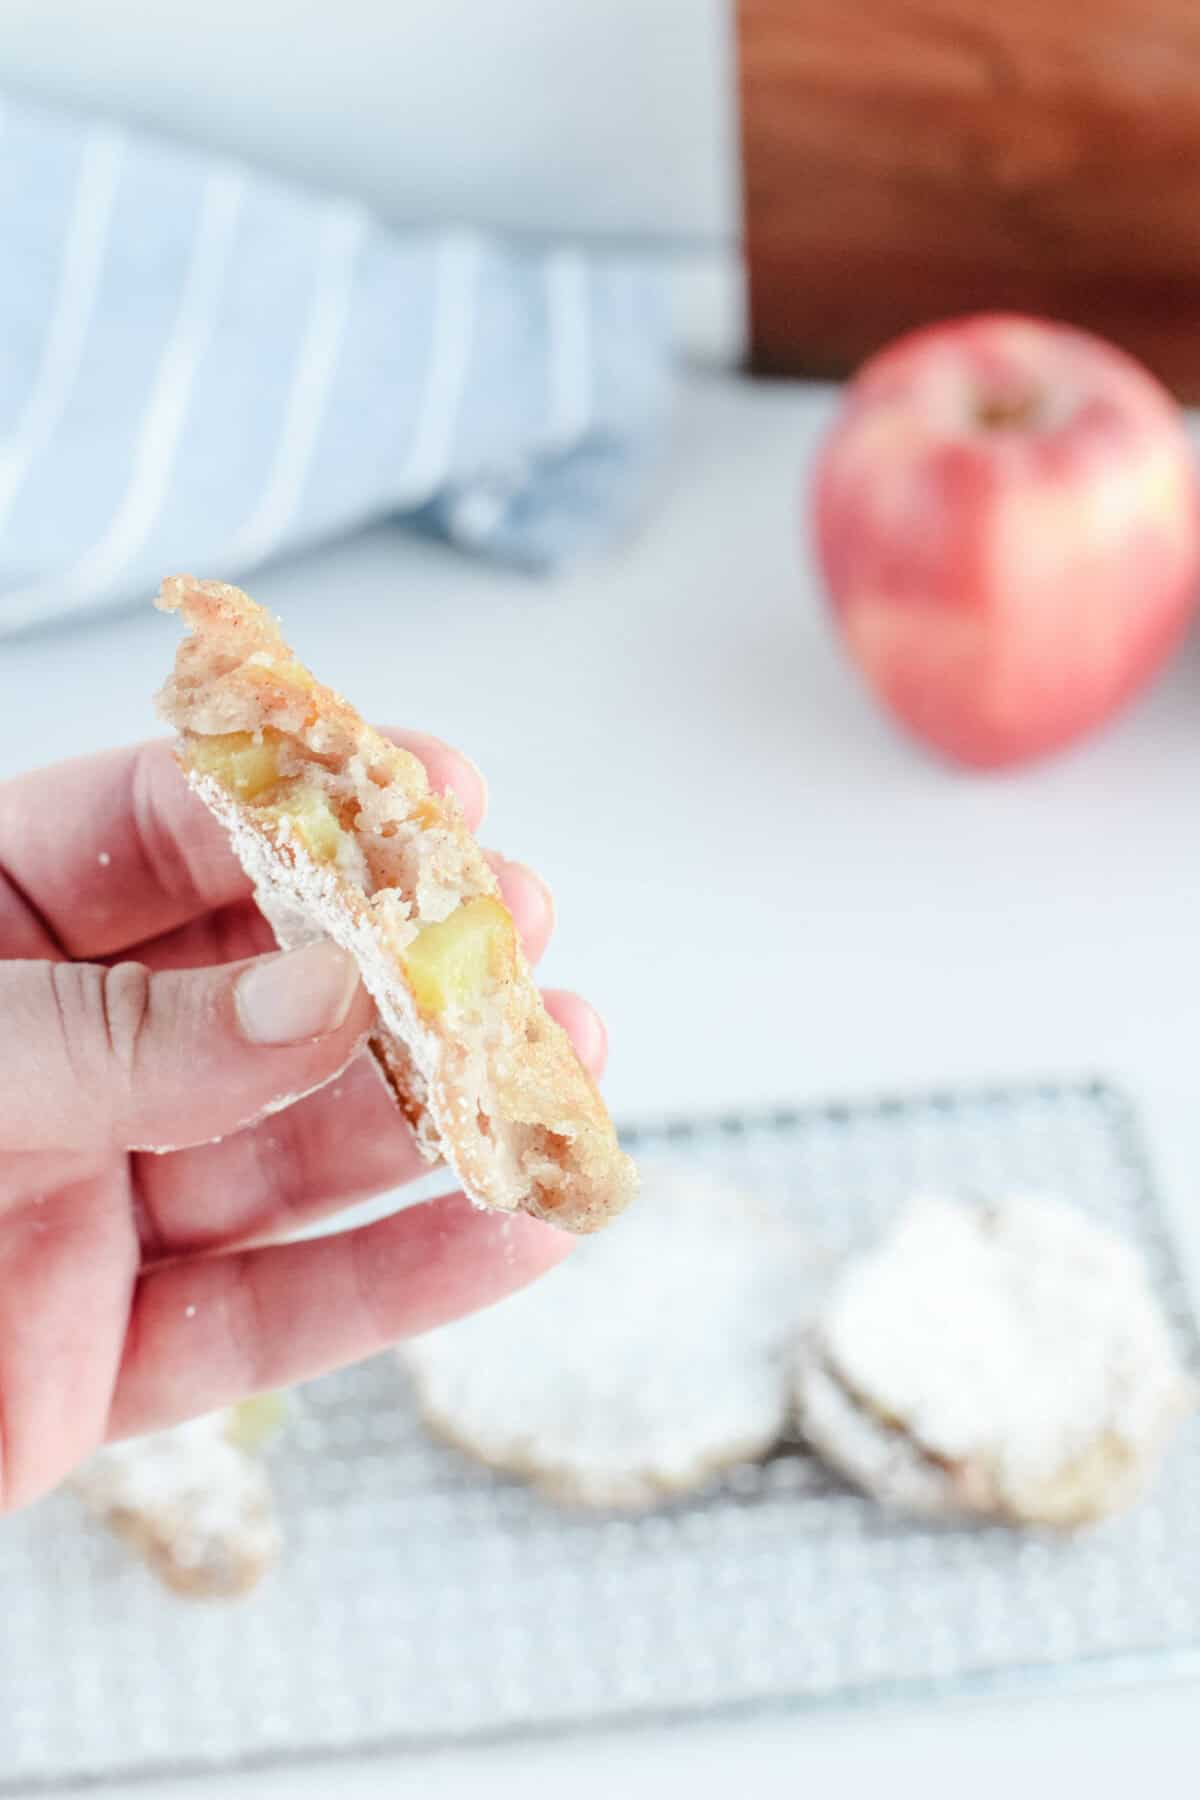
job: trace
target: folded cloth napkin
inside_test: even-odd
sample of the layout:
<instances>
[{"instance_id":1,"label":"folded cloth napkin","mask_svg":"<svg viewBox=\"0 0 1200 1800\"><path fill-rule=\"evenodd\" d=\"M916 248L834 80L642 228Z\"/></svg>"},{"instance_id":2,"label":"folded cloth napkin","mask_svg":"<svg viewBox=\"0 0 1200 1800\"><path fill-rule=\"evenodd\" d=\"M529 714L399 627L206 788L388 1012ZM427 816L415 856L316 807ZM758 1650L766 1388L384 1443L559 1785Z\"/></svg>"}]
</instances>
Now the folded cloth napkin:
<instances>
[{"instance_id":1,"label":"folded cloth napkin","mask_svg":"<svg viewBox=\"0 0 1200 1800\"><path fill-rule=\"evenodd\" d=\"M462 231L401 235L378 226L359 205L312 196L222 159L183 150L109 122L87 121L0 99L0 633L142 595L173 569L237 578L269 559L386 515L406 514L470 550L529 565L551 565L618 526L634 507L664 419L669 363L663 295L654 274L635 258L557 249L537 254Z\"/></svg>"}]
</instances>

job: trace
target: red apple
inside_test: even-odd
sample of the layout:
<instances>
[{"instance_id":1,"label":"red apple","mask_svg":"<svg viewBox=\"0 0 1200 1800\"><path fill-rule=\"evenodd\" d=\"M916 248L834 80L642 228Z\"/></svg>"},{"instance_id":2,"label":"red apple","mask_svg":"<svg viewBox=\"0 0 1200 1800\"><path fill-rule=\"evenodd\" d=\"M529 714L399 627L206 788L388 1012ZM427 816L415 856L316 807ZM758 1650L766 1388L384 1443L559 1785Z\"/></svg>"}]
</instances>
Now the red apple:
<instances>
[{"instance_id":1,"label":"red apple","mask_svg":"<svg viewBox=\"0 0 1200 1800\"><path fill-rule=\"evenodd\" d=\"M1181 637L1200 589L1200 509L1193 460L1178 408L1161 385L1127 355L1081 330L1018 316L982 315L917 330L870 360L857 376L819 459L815 498L818 547L828 588L851 654L876 692L907 727L953 760L979 767L1007 765L1053 750L1099 724L1147 682Z\"/></svg>"}]
</instances>

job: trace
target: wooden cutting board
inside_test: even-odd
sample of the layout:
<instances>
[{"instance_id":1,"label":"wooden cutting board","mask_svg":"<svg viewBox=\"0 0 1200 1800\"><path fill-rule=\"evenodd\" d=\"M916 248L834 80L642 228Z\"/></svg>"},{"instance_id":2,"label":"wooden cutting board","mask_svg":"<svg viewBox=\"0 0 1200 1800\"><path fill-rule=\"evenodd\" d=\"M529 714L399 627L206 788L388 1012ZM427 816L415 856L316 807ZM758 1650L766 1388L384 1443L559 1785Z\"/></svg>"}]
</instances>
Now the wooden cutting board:
<instances>
[{"instance_id":1,"label":"wooden cutting board","mask_svg":"<svg viewBox=\"0 0 1200 1800\"><path fill-rule=\"evenodd\" d=\"M1089 325L1136 352L1183 396L1200 400L1200 0L739 0L737 14L752 363L759 371L840 373L907 326L968 310L1017 307Z\"/></svg>"}]
</instances>

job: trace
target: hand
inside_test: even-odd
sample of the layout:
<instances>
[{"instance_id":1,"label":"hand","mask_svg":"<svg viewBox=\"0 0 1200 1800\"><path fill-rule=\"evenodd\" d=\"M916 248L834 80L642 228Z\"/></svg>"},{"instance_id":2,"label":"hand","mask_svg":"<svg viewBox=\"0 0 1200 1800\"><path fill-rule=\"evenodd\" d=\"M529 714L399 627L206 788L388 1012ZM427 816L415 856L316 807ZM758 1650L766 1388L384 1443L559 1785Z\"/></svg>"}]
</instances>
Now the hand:
<instances>
[{"instance_id":1,"label":"hand","mask_svg":"<svg viewBox=\"0 0 1200 1800\"><path fill-rule=\"evenodd\" d=\"M414 1177L422 1168L409 1132L363 1047L373 1010L347 955L329 943L279 955L221 830L189 792L164 742L62 764L0 787L0 1079L0 1511L22 1505L55 1484L105 1438L144 1432L360 1358L509 1293L558 1261L570 1246L565 1235L528 1218L479 1213L459 1194L422 1204L370 1226L296 1244L277 1241L300 1226ZM493 860L531 961L541 955L553 924L550 894L528 869ZM394 734L424 761L435 788L456 790L472 828L484 814L484 784L466 760L427 737ZM567 994L546 999L595 1073L604 1060L604 1029L591 1009Z\"/></svg>"}]
</instances>

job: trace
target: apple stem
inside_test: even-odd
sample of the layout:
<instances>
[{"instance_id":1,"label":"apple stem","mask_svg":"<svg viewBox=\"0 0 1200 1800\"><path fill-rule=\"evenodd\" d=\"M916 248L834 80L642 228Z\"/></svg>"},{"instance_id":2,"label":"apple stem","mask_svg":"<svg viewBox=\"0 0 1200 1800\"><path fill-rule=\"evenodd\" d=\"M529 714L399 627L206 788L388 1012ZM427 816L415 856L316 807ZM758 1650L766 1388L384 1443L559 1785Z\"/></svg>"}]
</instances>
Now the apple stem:
<instances>
[{"instance_id":1,"label":"apple stem","mask_svg":"<svg viewBox=\"0 0 1200 1800\"><path fill-rule=\"evenodd\" d=\"M991 394L979 397L975 410L975 418L978 425L985 430L1019 430L1033 424L1038 412L1038 399L1033 390Z\"/></svg>"}]
</instances>

